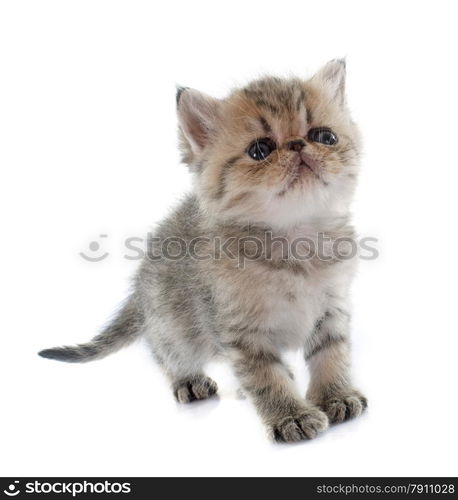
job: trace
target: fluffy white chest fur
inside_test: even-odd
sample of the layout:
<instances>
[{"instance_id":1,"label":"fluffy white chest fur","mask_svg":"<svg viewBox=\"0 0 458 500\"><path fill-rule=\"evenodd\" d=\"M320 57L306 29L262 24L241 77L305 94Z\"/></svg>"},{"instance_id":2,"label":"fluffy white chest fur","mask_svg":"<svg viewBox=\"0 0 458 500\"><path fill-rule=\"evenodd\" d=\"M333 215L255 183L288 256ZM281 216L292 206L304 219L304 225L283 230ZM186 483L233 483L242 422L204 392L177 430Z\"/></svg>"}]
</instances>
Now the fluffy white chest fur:
<instances>
[{"instance_id":1,"label":"fluffy white chest fur","mask_svg":"<svg viewBox=\"0 0 458 500\"><path fill-rule=\"evenodd\" d=\"M309 275L305 276L299 273L295 273L289 270L279 271L273 276L265 276L265 281L259 284L259 292L254 295L259 302L258 306L263 308L262 327L269 331L271 339L277 347L283 350L294 350L302 348L313 331L317 322L324 316L327 311L337 308L344 311L348 309L347 296L347 290L351 282L356 263L352 260L345 262L339 262L323 268L314 269L311 262L309 268Z\"/></svg>"}]
</instances>

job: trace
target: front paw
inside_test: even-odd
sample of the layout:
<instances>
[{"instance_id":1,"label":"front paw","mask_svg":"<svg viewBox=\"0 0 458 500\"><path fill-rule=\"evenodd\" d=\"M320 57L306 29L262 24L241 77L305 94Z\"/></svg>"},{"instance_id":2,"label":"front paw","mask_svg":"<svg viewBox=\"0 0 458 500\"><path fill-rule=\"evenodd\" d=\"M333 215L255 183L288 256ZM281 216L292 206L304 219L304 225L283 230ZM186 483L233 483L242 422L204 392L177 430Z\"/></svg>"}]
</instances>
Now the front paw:
<instances>
[{"instance_id":1,"label":"front paw","mask_svg":"<svg viewBox=\"0 0 458 500\"><path fill-rule=\"evenodd\" d=\"M274 422L269 425L272 437L275 441L287 443L292 442L297 442L303 440L309 440L314 438L328 427L328 420L327 415L315 407L311 406L302 410L295 414L284 417Z\"/></svg>"},{"instance_id":2,"label":"front paw","mask_svg":"<svg viewBox=\"0 0 458 500\"><path fill-rule=\"evenodd\" d=\"M367 398L358 391L354 389L350 389L350 390L335 394L325 400L318 405L327 415L331 423L339 423L361 415L368 405Z\"/></svg>"}]
</instances>

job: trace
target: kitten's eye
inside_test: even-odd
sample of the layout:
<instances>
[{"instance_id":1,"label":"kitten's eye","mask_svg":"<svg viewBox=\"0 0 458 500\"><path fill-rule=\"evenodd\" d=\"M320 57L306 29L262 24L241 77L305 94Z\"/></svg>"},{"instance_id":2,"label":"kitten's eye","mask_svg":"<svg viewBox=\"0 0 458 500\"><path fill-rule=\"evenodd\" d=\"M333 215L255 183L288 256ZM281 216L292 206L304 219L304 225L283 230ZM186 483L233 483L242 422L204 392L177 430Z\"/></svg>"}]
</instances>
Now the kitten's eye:
<instances>
[{"instance_id":1,"label":"kitten's eye","mask_svg":"<svg viewBox=\"0 0 458 500\"><path fill-rule=\"evenodd\" d=\"M338 139L335 133L331 129L327 128L314 128L309 131L308 135L308 139L312 141L320 143L329 146L337 144Z\"/></svg>"},{"instance_id":2,"label":"kitten's eye","mask_svg":"<svg viewBox=\"0 0 458 500\"><path fill-rule=\"evenodd\" d=\"M248 155L253 159L259 161L266 159L276 148L275 143L271 139L267 138L258 139L251 143L247 151Z\"/></svg>"}]
</instances>

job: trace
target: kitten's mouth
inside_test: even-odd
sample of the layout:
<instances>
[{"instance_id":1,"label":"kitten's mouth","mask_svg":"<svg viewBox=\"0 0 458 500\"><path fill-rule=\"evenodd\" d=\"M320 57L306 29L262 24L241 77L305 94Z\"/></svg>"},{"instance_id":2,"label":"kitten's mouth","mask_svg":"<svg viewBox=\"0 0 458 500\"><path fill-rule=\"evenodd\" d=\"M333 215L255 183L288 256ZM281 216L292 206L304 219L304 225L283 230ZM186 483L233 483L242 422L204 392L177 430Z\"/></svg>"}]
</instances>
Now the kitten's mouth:
<instances>
[{"instance_id":1,"label":"kitten's mouth","mask_svg":"<svg viewBox=\"0 0 458 500\"><path fill-rule=\"evenodd\" d=\"M281 196L293 188L298 184L302 184L308 178L320 178L317 172L319 167L318 162L303 154L298 157L297 162L294 166L293 170L288 181L287 185L280 193Z\"/></svg>"},{"instance_id":2,"label":"kitten's mouth","mask_svg":"<svg viewBox=\"0 0 458 500\"><path fill-rule=\"evenodd\" d=\"M313 173L315 173L312 167L307 163L303 160L301 160L301 163L297 166L300 168L305 168L309 170Z\"/></svg>"},{"instance_id":3,"label":"kitten's mouth","mask_svg":"<svg viewBox=\"0 0 458 500\"><path fill-rule=\"evenodd\" d=\"M313 159L305 153L301 153L299 159L299 163L298 167L302 169L307 169L312 172L312 173L318 177L317 172L319 168L319 165L317 161Z\"/></svg>"}]
</instances>

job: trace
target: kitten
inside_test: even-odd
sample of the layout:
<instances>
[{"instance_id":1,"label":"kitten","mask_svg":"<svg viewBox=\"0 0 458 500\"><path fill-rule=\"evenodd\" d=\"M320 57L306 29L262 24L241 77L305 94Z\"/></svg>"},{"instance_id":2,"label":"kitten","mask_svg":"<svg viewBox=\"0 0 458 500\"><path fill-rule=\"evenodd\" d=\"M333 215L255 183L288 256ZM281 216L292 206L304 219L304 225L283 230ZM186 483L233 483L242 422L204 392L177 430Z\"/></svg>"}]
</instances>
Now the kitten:
<instances>
[{"instance_id":1,"label":"kitten","mask_svg":"<svg viewBox=\"0 0 458 500\"><path fill-rule=\"evenodd\" d=\"M332 422L339 422L361 414L367 404L366 398L352 386L349 371L349 313L348 293L356 262L349 254L321 256L309 251L317 247L320 235L326 235L325 248L330 249L341 238L347 241L354 236L349 221L349 207L356 181L360 143L358 131L351 119L345 102L345 62L334 59L307 81L269 77L257 80L220 101L190 88L180 88L176 94L182 155L195 177L195 190L159 227L148 246L148 254L135 277L133 292L113 322L89 343L76 346L47 349L38 353L43 357L72 362L84 362L107 356L142 335L147 338L155 356L170 380L176 399L182 403L208 398L217 392L217 384L204 373L205 362L222 353L230 361L244 390L252 399L272 438L283 443L313 438ZM302 349L312 375L305 399L297 393L281 356L284 349Z\"/></svg>"}]
</instances>

